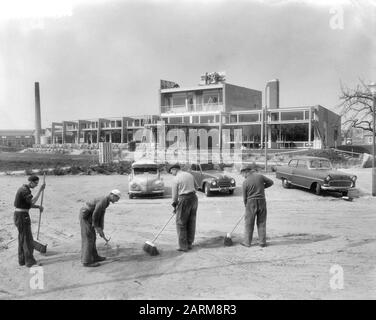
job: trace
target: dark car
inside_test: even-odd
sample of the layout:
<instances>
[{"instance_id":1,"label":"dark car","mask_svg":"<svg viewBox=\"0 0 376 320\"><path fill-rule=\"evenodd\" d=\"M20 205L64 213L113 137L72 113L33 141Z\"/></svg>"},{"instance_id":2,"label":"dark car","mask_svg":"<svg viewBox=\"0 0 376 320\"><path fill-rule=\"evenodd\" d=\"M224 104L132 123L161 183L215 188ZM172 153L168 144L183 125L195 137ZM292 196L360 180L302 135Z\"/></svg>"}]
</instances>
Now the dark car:
<instances>
[{"instance_id":1,"label":"dark car","mask_svg":"<svg viewBox=\"0 0 376 320\"><path fill-rule=\"evenodd\" d=\"M299 158L294 158L290 160L287 166L281 166L276 169L276 178L281 179L283 188L288 188L293 185L309 189L314 190L317 195L321 194L323 190L341 192L343 196L347 196L349 189L354 188L357 177L354 175L347 174L338 170L333 169L331 162L327 158L311 157L301 157Z\"/></svg>"},{"instance_id":2,"label":"dark car","mask_svg":"<svg viewBox=\"0 0 376 320\"><path fill-rule=\"evenodd\" d=\"M211 164L192 164L190 169L190 173L194 176L196 182L201 190L205 192L206 196L210 196L214 192L226 193L233 194L236 187L235 179L225 174L221 165L215 164L209 163Z\"/></svg>"}]
</instances>

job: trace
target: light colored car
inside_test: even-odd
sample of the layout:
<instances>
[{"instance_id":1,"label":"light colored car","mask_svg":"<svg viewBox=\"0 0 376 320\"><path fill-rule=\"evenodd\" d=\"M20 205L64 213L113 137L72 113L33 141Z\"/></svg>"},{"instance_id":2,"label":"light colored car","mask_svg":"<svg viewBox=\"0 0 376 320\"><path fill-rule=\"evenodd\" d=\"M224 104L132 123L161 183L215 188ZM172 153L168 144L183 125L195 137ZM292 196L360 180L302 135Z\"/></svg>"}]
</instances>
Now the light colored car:
<instances>
[{"instance_id":1,"label":"light colored car","mask_svg":"<svg viewBox=\"0 0 376 320\"><path fill-rule=\"evenodd\" d=\"M206 196L210 196L213 192L226 193L232 194L236 188L236 184L235 179L225 174L223 170L223 167L217 164L207 163L209 164L192 164L189 172L193 175L196 182L199 188L200 189L205 192Z\"/></svg>"},{"instance_id":2,"label":"light colored car","mask_svg":"<svg viewBox=\"0 0 376 320\"><path fill-rule=\"evenodd\" d=\"M158 166L155 162L151 161L143 160L132 163L132 169L131 173L129 177L129 198L131 199L137 196L141 195L152 196L150 195L159 196L163 196L165 191L164 184L163 180L160 175L160 171Z\"/></svg>"},{"instance_id":3,"label":"light colored car","mask_svg":"<svg viewBox=\"0 0 376 320\"><path fill-rule=\"evenodd\" d=\"M338 170L334 170L330 161L326 158L314 157L301 157L299 158L294 158L290 160L287 166L281 166L276 169L276 178L281 179L283 188L289 188L293 185L313 190L317 195L321 194L323 190L334 191L342 193L343 196L347 196L350 189L355 187L357 176L347 174Z\"/></svg>"}]
</instances>

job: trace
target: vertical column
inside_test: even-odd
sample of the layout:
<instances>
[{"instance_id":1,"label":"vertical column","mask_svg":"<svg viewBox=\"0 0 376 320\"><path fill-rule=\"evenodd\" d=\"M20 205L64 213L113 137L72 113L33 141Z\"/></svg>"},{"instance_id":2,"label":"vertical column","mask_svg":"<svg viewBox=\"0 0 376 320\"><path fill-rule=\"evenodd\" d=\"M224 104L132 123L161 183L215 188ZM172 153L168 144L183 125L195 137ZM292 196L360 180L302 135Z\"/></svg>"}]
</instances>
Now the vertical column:
<instances>
[{"instance_id":1,"label":"vertical column","mask_svg":"<svg viewBox=\"0 0 376 320\"><path fill-rule=\"evenodd\" d=\"M35 142L36 144L40 144L41 124L41 120L40 101L39 82L35 82Z\"/></svg>"}]
</instances>

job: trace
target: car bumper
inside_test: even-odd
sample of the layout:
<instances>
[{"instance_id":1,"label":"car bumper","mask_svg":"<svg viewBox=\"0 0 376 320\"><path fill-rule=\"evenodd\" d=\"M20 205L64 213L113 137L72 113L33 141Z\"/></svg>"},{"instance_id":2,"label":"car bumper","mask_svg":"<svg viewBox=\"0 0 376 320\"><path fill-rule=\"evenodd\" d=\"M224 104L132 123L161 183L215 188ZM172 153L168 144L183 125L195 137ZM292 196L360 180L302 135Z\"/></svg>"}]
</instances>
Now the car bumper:
<instances>
[{"instance_id":1,"label":"car bumper","mask_svg":"<svg viewBox=\"0 0 376 320\"><path fill-rule=\"evenodd\" d=\"M149 190L143 191L145 190L136 191L130 190L129 193L130 194L144 195L159 194L163 194L164 192L164 190Z\"/></svg>"},{"instance_id":2,"label":"car bumper","mask_svg":"<svg viewBox=\"0 0 376 320\"><path fill-rule=\"evenodd\" d=\"M225 191L237 189L236 188L235 186L230 186L232 187L210 187L210 191Z\"/></svg>"},{"instance_id":3,"label":"car bumper","mask_svg":"<svg viewBox=\"0 0 376 320\"><path fill-rule=\"evenodd\" d=\"M347 191L354 188L355 187L339 187L327 186L323 185L322 187L321 185L321 189L331 191L339 191L339 192L343 191Z\"/></svg>"}]
</instances>

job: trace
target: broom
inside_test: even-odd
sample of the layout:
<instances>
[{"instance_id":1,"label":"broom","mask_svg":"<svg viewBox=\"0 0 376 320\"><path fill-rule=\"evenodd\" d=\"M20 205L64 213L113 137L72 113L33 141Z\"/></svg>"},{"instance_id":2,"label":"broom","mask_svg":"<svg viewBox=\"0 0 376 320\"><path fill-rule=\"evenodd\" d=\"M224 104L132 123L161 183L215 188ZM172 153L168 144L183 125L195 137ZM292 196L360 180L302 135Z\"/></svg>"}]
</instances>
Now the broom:
<instances>
[{"instance_id":1,"label":"broom","mask_svg":"<svg viewBox=\"0 0 376 320\"><path fill-rule=\"evenodd\" d=\"M154 243L169 223L174 216L175 214L175 210L163 227L159 232L154 238L152 241L146 241L143 247L143 249L144 251L152 256L158 255L159 253Z\"/></svg>"},{"instance_id":2,"label":"broom","mask_svg":"<svg viewBox=\"0 0 376 320\"><path fill-rule=\"evenodd\" d=\"M227 234L224 239L224 245L227 246L232 246L233 244L231 237L231 235L235 230L243 218L244 217L244 213L239 219L236 224L235 226L231 232L232 233L227 233Z\"/></svg>"},{"instance_id":3,"label":"broom","mask_svg":"<svg viewBox=\"0 0 376 320\"><path fill-rule=\"evenodd\" d=\"M41 253L46 253L47 249L47 244L45 244L45 245L35 240L33 242L34 249ZM37 236L37 240L39 240L40 227L41 221L41 213L42 215L41 209L39 213L39 218ZM41 199L41 207L43 203L44 192L44 189L43 188ZM43 179L43 185L45 182L45 174L44 172Z\"/></svg>"}]
</instances>

